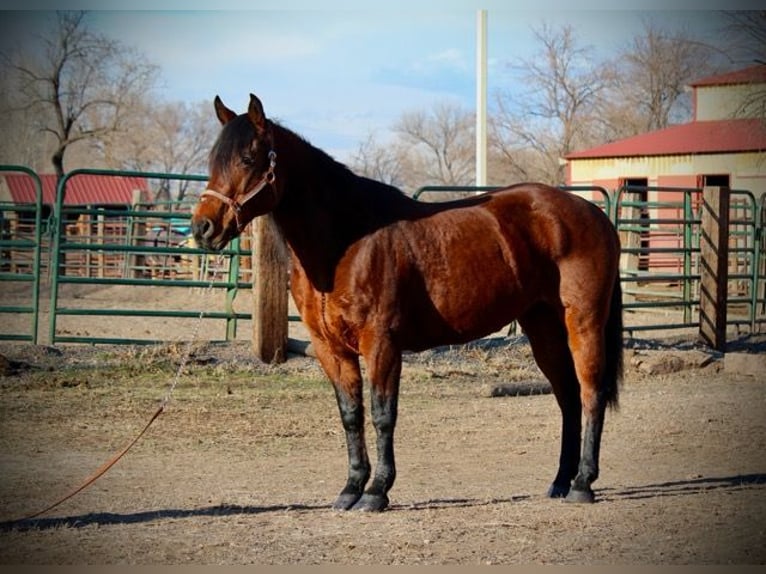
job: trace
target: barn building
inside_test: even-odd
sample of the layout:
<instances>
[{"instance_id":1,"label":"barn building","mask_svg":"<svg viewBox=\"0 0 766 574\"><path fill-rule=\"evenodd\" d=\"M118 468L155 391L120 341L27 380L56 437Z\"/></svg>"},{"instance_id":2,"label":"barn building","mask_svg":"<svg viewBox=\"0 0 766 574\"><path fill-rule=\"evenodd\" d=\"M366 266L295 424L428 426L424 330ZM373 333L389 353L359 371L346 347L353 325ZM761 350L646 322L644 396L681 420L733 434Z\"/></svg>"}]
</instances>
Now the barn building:
<instances>
[{"instance_id":1,"label":"barn building","mask_svg":"<svg viewBox=\"0 0 766 574\"><path fill-rule=\"evenodd\" d=\"M617 189L625 185L657 187L685 187L722 186L751 191L757 198L766 192L766 119L763 114L766 97L766 65L758 65L732 72L703 78L692 83L693 113L692 121L579 151L567 155L567 185L597 185L609 189ZM658 196L645 198L651 201L662 201L662 191L657 191Z\"/></svg>"},{"instance_id":2,"label":"barn building","mask_svg":"<svg viewBox=\"0 0 766 574\"><path fill-rule=\"evenodd\" d=\"M683 272L684 261L679 251L698 243L698 237L690 239L685 224L699 219L702 188L707 186L731 188L732 219L752 222L733 235L733 254L738 249L751 249L757 236L754 223L766 197L766 65L756 65L735 71L703 78L692 83L693 119L689 122L642 134L569 154L565 157L567 186L598 186L613 192L613 209L623 242L623 273L636 276L652 271ZM732 261L733 271L751 267L750 261Z\"/></svg>"}]
</instances>

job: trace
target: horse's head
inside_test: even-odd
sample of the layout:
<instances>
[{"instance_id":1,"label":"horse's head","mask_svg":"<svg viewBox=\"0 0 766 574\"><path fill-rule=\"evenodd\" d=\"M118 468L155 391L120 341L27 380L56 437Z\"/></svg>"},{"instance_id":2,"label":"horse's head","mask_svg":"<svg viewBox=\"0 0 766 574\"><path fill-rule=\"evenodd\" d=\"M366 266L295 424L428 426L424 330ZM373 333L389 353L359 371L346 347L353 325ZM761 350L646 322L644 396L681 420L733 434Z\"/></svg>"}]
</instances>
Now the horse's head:
<instances>
[{"instance_id":1,"label":"horse's head","mask_svg":"<svg viewBox=\"0 0 766 574\"><path fill-rule=\"evenodd\" d=\"M271 125L265 116L261 101L251 93L248 113L239 115L226 107L217 96L214 102L217 117L224 126L210 153L208 187L202 194L200 200L193 213L191 225L194 237L198 245L206 249L217 251L223 249L230 240L239 235L246 225L255 217L273 210L280 198L275 182L276 155L273 146Z\"/></svg>"}]
</instances>

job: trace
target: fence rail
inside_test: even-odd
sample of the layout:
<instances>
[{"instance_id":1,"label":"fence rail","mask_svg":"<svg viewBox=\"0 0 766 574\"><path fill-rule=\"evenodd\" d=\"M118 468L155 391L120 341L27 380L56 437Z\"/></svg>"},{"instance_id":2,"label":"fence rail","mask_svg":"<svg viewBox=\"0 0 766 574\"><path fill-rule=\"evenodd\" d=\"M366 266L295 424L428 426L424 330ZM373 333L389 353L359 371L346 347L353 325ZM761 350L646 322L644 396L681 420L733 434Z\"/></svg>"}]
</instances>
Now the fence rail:
<instances>
[{"instance_id":1,"label":"fence rail","mask_svg":"<svg viewBox=\"0 0 766 574\"><path fill-rule=\"evenodd\" d=\"M131 317L137 320L148 317L218 319L225 320L225 340L236 338L237 320L249 318L248 314L235 312L233 304L237 291L251 286L243 277L240 261L251 254L242 248L239 238L217 257L213 257L188 242L188 232L180 231L173 238L174 230L188 228L191 204L176 205L174 209L146 210L139 200L123 209L67 206L64 201L68 185L76 176L87 175L140 177L155 180L206 181L204 176L148 172L97 170L82 169L69 172L58 184L51 264L51 283L48 340L52 343L155 343L155 339L127 337L122 335L102 336L72 334L73 328L59 329L59 319L66 317L107 316ZM163 287L177 292L191 289L224 291L224 309L216 311L199 307L201 298L185 297L184 306L198 305L191 309L168 308L152 309L146 306L156 294L147 292L145 297L131 297L131 307L124 307L115 294L99 306L89 305L63 307L60 302L60 291L67 285L93 285L141 289Z\"/></svg>"},{"instance_id":2,"label":"fence rail","mask_svg":"<svg viewBox=\"0 0 766 574\"><path fill-rule=\"evenodd\" d=\"M223 340L237 337L237 323L253 318L246 308L252 301L235 305L237 294L252 287L252 254L247 233L216 258L194 245L189 233L191 203L148 203L138 196L130 206L75 206L64 203L68 183L80 175L141 177L157 181L178 180L205 182L204 176L132 171L78 170L68 173L60 183L51 216L45 217L40 179L32 170L17 166L0 166L0 172L20 172L34 179L38 195L35 205L0 204L0 280L4 294L23 295L2 297L0 315L21 317L24 321L6 321L0 332L0 340L38 341L41 324L40 301L47 303L47 343L155 343L157 338L123 334L107 318L173 322L203 317L208 338L218 329ZM698 327L700 319L701 248L701 188L625 187L611 192L599 186L560 187L563 191L578 194L602 208L618 230L622 242L621 267L626 333ZM766 197L756 198L747 190L730 190L727 325L758 331L766 321L766 252L763 229L766 218ZM496 187L426 187L413 194L419 200L445 198L488 191ZM77 321L102 317L104 330L99 334L81 332ZM213 306L201 299L203 290L217 299ZM78 291L83 289L99 290L100 297ZM178 326L178 336L183 337L189 328Z\"/></svg>"},{"instance_id":3,"label":"fence rail","mask_svg":"<svg viewBox=\"0 0 766 574\"><path fill-rule=\"evenodd\" d=\"M0 333L0 340L10 340L25 341L38 344L38 329L40 290L42 235L42 183L37 173L27 167L6 165L0 167L0 172L22 174L31 179L35 190L35 198L30 211L30 204L0 203L0 281L6 284L6 290L11 290L13 284L22 284L20 304L11 304L5 296L0 300L0 316L16 315L26 318L26 322L18 326L12 321L4 321L13 327Z\"/></svg>"}]
</instances>

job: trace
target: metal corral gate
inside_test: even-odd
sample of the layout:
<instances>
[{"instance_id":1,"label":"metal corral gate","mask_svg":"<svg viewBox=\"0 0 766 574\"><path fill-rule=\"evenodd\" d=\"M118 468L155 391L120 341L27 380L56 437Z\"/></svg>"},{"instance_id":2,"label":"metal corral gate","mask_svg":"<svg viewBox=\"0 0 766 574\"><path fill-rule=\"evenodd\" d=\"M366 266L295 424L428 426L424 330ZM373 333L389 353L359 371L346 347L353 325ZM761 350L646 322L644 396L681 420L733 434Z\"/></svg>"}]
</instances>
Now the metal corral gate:
<instances>
[{"instance_id":1,"label":"metal corral gate","mask_svg":"<svg viewBox=\"0 0 766 574\"><path fill-rule=\"evenodd\" d=\"M67 173L58 186L51 260L51 291L48 339L50 343L106 343L129 344L157 343L157 339L128 336L116 332L107 336L97 336L79 330L76 318L90 316L161 319L178 334L175 338L190 338L190 329L177 319L203 318L225 321L225 330L220 338L228 340L236 338L237 320L250 318L252 314L234 311L233 304L238 290L252 286L240 278L240 256L250 256L250 251L240 251L240 239L235 240L217 258L189 242L191 205L168 204L165 209L149 209L148 205L136 202L129 209L65 206L63 200L69 182L80 175L123 176L160 180L207 181L205 176L132 171L81 169ZM61 306L62 292L73 286L99 286L103 297L82 297L77 305ZM224 292L223 309L215 310L202 295L207 289ZM204 327L208 341L215 338L209 328ZM68 318L76 319L65 326L61 324ZM119 288L107 291L103 288Z\"/></svg>"},{"instance_id":2,"label":"metal corral gate","mask_svg":"<svg viewBox=\"0 0 766 574\"><path fill-rule=\"evenodd\" d=\"M251 287L250 272L243 263L251 258L246 239L234 241L221 255L213 256L193 245L188 233L191 204L182 205L176 202L146 204L136 199L133 204L96 207L64 205L68 183L85 174L107 177L124 176L160 181L207 181L205 176L131 171L93 170L75 170L66 174L59 184L54 206L44 205L41 178L31 169L18 166L0 166L0 172L19 174L31 178L36 191L34 203L0 203L0 315L2 322L0 340L17 340L38 343L47 313L47 343L156 343L159 339L144 336L141 321L164 321L171 327L180 320L201 317L216 321L203 323L207 340L236 338L237 321L251 319L251 313L234 310L237 292ZM139 323L131 332L140 334L137 338L121 332L124 321L109 321L110 317L123 317ZM190 328L179 325L171 337L163 336L162 341L188 338ZM98 318L96 329L82 327L85 317Z\"/></svg>"},{"instance_id":3,"label":"metal corral gate","mask_svg":"<svg viewBox=\"0 0 766 574\"><path fill-rule=\"evenodd\" d=\"M622 244L621 270L626 321L625 330L630 333L637 331L694 328L699 325L700 283L701 188L626 186L617 190L614 202L614 224L620 233ZM764 251L763 247L764 197L759 201L747 190L730 190L729 263L727 310L727 325L746 326L755 331L766 321L764 286ZM629 320L637 317L630 310L648 311L641 314L643 321L636 322Z\"/></svg>"},{"instance_id":4,"label":"metal corral gate","mask_svg":"<svg viewBox=\"0 0 766 574\"><path fill-rule=\"evenodd\" d=\"M41 271L41 254L43 238L42 205L42 184L38 175L31 169L21 166L0 166L0 172L18 174L31 179L35 191L34 204L17 204L5 202L0 203L0 281L3 285L0 301L0 316L4 316L3 322L8 326L5 332L0 332L0 340L12 340L27 341L37 345L38 335L39 296ZM19 323L14 318L22 318Z\"/></svg>"}]
</instances>

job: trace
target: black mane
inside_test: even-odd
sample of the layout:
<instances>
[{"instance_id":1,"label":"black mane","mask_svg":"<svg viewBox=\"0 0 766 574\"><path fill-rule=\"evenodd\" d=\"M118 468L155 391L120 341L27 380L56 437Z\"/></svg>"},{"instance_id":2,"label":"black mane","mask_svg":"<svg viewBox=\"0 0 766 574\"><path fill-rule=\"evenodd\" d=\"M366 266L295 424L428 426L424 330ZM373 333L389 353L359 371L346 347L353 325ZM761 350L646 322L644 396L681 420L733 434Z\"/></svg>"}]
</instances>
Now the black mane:
<instances>
[{"instance_id":1,"label":"black mane","mask_svg":"<svg viewBox=\"0 0 766 574\"><path fill-rule=\"evenodd\" d=\"M292 162L288 167L290 186L310 190L311 198L303 197L301 201L307 201L331 208L334 213L341 214L345 225L350 233L347 238L351 240L398 220L421 217L431 211L427 204L414 200L395 187L354 173L351 169L288 128L272 121L275 137L275 149L279 162ZM280 155L280 145L286 145L287 149Z\"/></svg>"}]
</instances>

